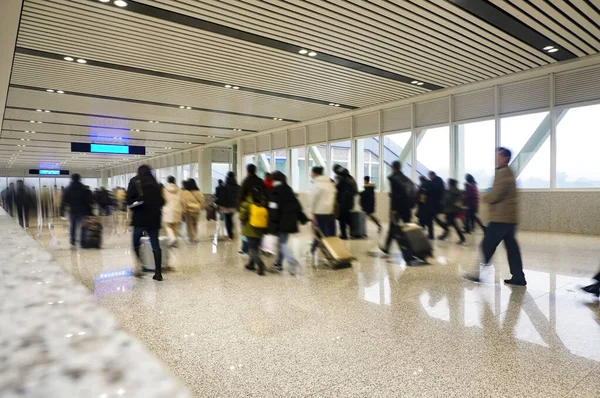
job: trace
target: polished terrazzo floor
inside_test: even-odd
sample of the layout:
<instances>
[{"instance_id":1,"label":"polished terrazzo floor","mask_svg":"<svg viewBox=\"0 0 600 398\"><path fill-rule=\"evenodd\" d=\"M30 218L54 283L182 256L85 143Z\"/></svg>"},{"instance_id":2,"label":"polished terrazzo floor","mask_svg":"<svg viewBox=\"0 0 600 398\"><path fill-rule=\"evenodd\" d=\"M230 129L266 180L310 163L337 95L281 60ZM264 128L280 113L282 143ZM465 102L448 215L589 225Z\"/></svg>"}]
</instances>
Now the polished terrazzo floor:
<instances>
[{"instance_id":1,"label":"polished terrazzo floor","mask_svg":"<svg viewBox=\"0 0 600 398\"><path fill-rule=\"evenodd\" d=\"M201 243L183 245L172 251L171 262L175 270L166 274L164 282L156 283L148 276L140 280L126 275L132 264L130 241L125 225L106 219L104 250L69 250L64 221L56 224L53 237L44 229L39 241L48 248L59 264L81 281L116 318L178 376L199 397L281 397L598 397L600 393L600 307L598 301L577 290L597 270L600 260L600 237L531 233L519 233L529 286L525 288L508 288L499 282L509 274L503 247L498 250L493 268L485 271L488 283L474 284L461 279L460 273L478 263L477 247L482 235L471 236L466 247L437 242L435 264L407 268L399 255L386 259L370 254L376 247L376 239L348 242L358 260L351 269L332 270L320 265L314 268L304 255L310 237L307 232L295 236L290 243L302 264L298 275L269 273L263 278L242 269L245 258L237 254L238 244L214 239L215 223L200 223Z\"/></svg>"}]
</instances>

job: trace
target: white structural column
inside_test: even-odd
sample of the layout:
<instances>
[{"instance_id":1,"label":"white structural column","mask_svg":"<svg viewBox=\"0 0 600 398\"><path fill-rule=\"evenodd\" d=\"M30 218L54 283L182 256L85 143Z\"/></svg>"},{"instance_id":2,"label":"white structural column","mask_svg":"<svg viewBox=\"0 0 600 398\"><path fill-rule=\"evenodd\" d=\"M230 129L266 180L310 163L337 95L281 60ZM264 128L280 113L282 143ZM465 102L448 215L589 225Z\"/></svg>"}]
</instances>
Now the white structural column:
<instances>
[{"instance_id":1,"label":"white structural column","mask_svg":"<svg viewBox=\"0 0 600 398\"><path fill-rule=\"evenodd\" d=\"M199 151L198 164L198 177L199 187L200 191L206 194L212 193L212 154L211 149L202 149Z\"/></svg>"},{"instance_id":2,"label":"white structural column","mask_svg":"<svg viewBox=\"0 0 600 398\"><path fill-rule=\"evenodd\" d=\"M6 103L13 59L17 36L21 10L22 6L22 0L2 0L0 8L0 99L0 126L2 126L4 110Z\"/></svg>"}]
</instances>

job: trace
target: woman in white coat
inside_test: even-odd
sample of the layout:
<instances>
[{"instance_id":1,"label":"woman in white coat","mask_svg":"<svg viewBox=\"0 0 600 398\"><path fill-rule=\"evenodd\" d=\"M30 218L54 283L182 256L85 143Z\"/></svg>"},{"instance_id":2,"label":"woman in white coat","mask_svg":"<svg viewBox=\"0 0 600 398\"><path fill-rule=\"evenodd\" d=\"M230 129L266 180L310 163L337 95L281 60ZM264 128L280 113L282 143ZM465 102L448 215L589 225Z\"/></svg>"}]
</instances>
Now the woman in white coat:
<instances>
[{"instance_id":1,"label":"woman in white coat","mask_svg":"<svg viewBox=\"0 0 600 398\"><path fill-rule=\"evenodd\" d=\"M183 209L181 190L176 184L176 179L172 176L168 176L168 183L163 190L163 195L165 200L165 204L162 210L162 220L165 225L167 234L169 238L169 246L173 247L177 246L179 231L179 225L182 221Z\"/></svg>"}]
</instances>

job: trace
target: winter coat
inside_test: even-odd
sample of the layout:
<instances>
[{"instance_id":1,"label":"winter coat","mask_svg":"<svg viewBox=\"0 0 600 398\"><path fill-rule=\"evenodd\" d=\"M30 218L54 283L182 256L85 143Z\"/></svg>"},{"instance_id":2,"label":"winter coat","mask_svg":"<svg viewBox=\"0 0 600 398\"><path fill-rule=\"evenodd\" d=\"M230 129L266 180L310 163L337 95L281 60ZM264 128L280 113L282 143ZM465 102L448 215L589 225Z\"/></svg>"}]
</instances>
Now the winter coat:
<instances>
[{"instance_id":1,"label":"winter coat","mask_svg":"<svg viewBox=\"0 0 600 398\"><path fill-rule=\"evenodd\" d=\"M282 233L298 233L298 228L299 214L302 210L301 205L292 189L289 185L283 183L279 184L275 183L268 195L269 223L269 233L273 234Z\"/></svg>"},{"instance_id":2,"label":"winter coat","mask_svg":"<svg viewBox=\"0 0 600 398\"><path fill-rule=\"evenodd\" d=\"M505 165L497 168L495 174L494 182L491 190L488 194L483 196L483 201L489 205L488 220L492 222L514 224L518 224L518 201L515 176L509 166Z\"/></svg>"},{"instance_id":3,"label":"winter coat","mask_svg":"<svg viewBox=\"0 0 600 398\"><path fill-rule=\"evenodd\" d=\"M163 196L163 189L156 181L148 180L142 182L141 185L142 196L139 194L136 181L140 178L136 176L130 180L127 191L126 198L127 205L130 205L139 200L144 200L143 204L131 209L133 214L131 225L135 227L140 227L150 229L160 229L162 225L162 209L165 204L165 200Z\"/></svg>"},{"instance_id":4,"label":"winter coat","mask_svg":"<svg viewBox=\"0 0 600 398\"><path fill-rule=\"evenodd\" d=\"M431 201L429 197L429 192L431 184L430 181L425 181L419 188L419 196L417 216L420 220L424 223L428 222L432 217L433 210Z\"/></svg>"},{"instance_id":5,"label":"winter coat","mask_svg":"<svg viewBox=\"0 0 600 398\"><path fill-rule=\"evenodd\" d=\"M431 199L432 209L435 212L432 214L437 214L443 212L443 203L445 189L445 185L443 180L438 176L431 181L430 188L430 193L429 198Z\"/></svg>"},{"instance_id":6,"label":"winter coat","mask_svg":"<svg viewBox=\"0 0 600 398\"><path fill-rule=\"evenodd\" d=\"M365 184L364 190L360 195L360 205L363 211L367 214L371 214L375 212L375 184Z\"/></svg>"},{"instance_id":7,"label":"winter coat","mask_svg":"<svg viewBox=\"0 0 600 398\"><path fill-rule=\"evenodd\" d=\"M216 192L217 200L216 204L220 207L227 209L233 209L237 208L238 199L240 190L240 186L233 180L228 180L224 186L218 187Z\"/></svg>"},{"instance_id":8,"label":"winter coat","mask_svg":"<svg viewBox=\"0 0 600 398\"><path fill-rule=\"evenodd\" d=\"M61 190L57 188L58 189L54 189L53 196L53 202L56 207L59 207L62 199L62 194Z\"/></svg>"},{"instance_id":9,"label":"winter coat","mask_svg":"<svg viewBox=\"0 0 600 398\"><path fill-rule=\"evenodd\" d=\"M356 185L353 178L349 174L340 175L336 186L337 190L336 197L336 201L338 205L340 210L351 210L354 206L354 198L357 193Z\"/></svg>"},{"instance_id":10,"label":"winter coat","mask_svg":"<svg viewBox=\"0 0 600 398\"><path fill-rule=\"evenodd\" d=\"M40 197L40 198L42 205L47 205L51 203L51 196L50 189L46 186L45 186L41 188ZM81 182L79 183L85 188Z\"/></svg>"},{"instance_id":11,"label":"winter coat","mask_svg":"<svg viewBox=\"0 0 600 398\"><path fill-rule=\"evenodd\" d=\"M467 207L471 209L478 209L479 205L479 194L478 189L476 184L472 184L466 183L465 185L464 202Z\"/></svg>"},{"instance_id":12,"label":"winter coat","mask_svg":"<svg viewBox=\"0 0 600 398\"><path fill-rule=\"evenodd\" d=\"M170 183L165 186L163 191L163 195L165 199L165 204L162 210L163 214L163 223L177 223L181 222L183 213L183 207L181 193L181 189L175 184Z\"/></svg>"},{"instance_id":13,"label":"winter coat","mask_svg":"<svg viewBox=\"0 0 600 398\"><path fill-rule=\"evenodd\" d=\"M443 202L443 212L446 214L461 214L464 210L462 206L462 194L460 190L456 187L452 187L445 191Z\"/></svg>"},{"instance_id":14,"label":"winter coat","mask_svg":"<svg viewBox=\"0 0 600 398\"><path fill-rule=\"evenodd\" d=\"M241 203L240 208L239 218L242 224L242 230L241 234L249 238L261 238L267 231L267 229L258 228L254 227L249 223L250 215L250 205L254 203L252 195L248 195ZM263 206L267 205L264 199L259 203Z\"/></svg>"},{"instance_id":15,"label":"winter coat","mask_svg":"<svg viewBox=\"0 0 600 398\"><path fill-rule=\"evenodd\" d=\"M68 205L70 209L70 214L76 216L83 216L91 214L92 198L92 192L85 187L81 182L72 182L65 190L62 200L60 211L60 214L63 215L65 206ZM42 196L44 192L44 188L42 188Z\"/></svg>"},{"instance_id":16,"label":"winter coat","mask_svg":"<svg viewBox=\"0 0 600 398\"><path fill-rule=\"evenodd\" d=\"M388 176L390 183L391 190L390 195L390 210L397 212L406 223L411 219L411 210L414 204L412 199L408 193L409 187L411 191L414 185L411 180L399 171Z\"/></svg>"},{"instance_id":17,"label":"winter coat","mask_svg":"<svg viewBox=\"0 0 600 398\"><path fill-rule=\"evenodd\" d=\"M203 194L198 190L191 191L189 190L182 190L181 195L182 202L183 208L183 212L187 214L192 213L196 214L203 210L204 210L204 203L205 199ZM197 206L197 210L193 211L191 209Z\"/></svg>"},{"instance_id":18,"label":"winter coat","mask_svg":"<svg viewBox=\"0 0 600 398\"><path fill-rule=\"evenodd\" d=\"M238 201L236 207L240 207L242 202L246 199L248 195L252 193L255 187L259 187L265 193L265 188L264 181L256 175L251 175L247 177L243 181L238 197Z\"/></svg>"},{"instance_id":19,"label":"winter coat","mask_svg":"<svg viewBox=\"0 0 600 398\"><path fill-rule=\"evenodd\" d=\"M312 188L309 193L309 212L313 215L333 215L334 213L336 197L336 187L327 176L320 176L313 180Z\"/></svg>"}]
</instances>

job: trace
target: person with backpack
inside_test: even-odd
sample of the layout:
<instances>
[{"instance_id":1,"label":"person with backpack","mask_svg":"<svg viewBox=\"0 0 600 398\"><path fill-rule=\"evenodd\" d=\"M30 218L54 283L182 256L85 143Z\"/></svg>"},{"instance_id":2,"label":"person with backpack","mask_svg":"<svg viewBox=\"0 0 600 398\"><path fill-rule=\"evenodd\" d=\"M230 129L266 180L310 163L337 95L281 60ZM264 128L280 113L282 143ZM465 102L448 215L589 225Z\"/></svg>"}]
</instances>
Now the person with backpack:
<instances>
[{"instance_id":1,"label":"person with backpack","mask_svg":"<svg viewBox=\"0 0 600 398\"><path fill-rule=\"evenodd\" d=\"M435 239L434 235L432 214L433 212L432 205L432 201L430 197L431 182L424 176L422 175L419 177L420 181L418 203L417 217L419 221L419 225L428 230L428 236L430 240Z\"/></svg>"},{"instance_id":2,"label":"person with backpack","mask_svg":"<svg viewBox=\"0 0 600 398\"><path fill-rule=\"evenodd\" d=\"M472 230L474 233L476 224L478 224L485 233L486 228L478 217L477 215L479 207L479 193L477 183L471 174L466 174L465 179L464 203L467 208L465 223L465 233L470 234Z\"/></svg>"},{"instance_id":3,"label":"person with backpack","mask_svg":"<svg viewBox=\"0 0 600 398\"><path fill-rule=\"evenodd\" d=\"M246 165L247 175L243 182L241 187L239 190L239 198L237 204L237 208L241 210L241 205L244 200L257 188L262 191L265 196L266 188L264 182L261 178L257 176L257 169L256 165L252 164ZM238 254L246 254L248 251L248 242L242 232L242 246Z\"/></svg>"},{"instance_id":4,"label":"person with backpack","mask_svg":"<svg viewBox=\"0 0 600 398\"><path fill-rule=\"evenodd\" d=\"M266 233L268 226L268 212L266 205L265 191L264 186L256 185L241 203L240 208L240 213L239 217L242 224L242 234L247 238L248 252L250 258L249 262L244 268L251 271L256 271L256 264L258 267L258 275L265 276L265 266L260 256L260 245L262 236Z\"/></svg>"},{"instance_id":5,"label":"person with backpack","mask_svg":"<svg viewBox=\"0 0 600 398\"><path fill-rule=\"evenodd\" d=\"M291 275L295 275L298 262L294 257L287 246L289 235L294 233L298 233L298 222L308 222L302 211L302 207L291 187L287 184L287 180L285 175L279 171L272 173L273 187L268 195L269 221L269 233L278 237L278 252L275 262L272 267L278 271L283 271L283 260L287 261L290 265L289 271Z\"/></svg>"},{"instance_id":6,"label":"person with backpack","mask_svg":"<svg viewBox=\"0 0 600 398\"><path fill-rule=\"evenodd\" d=\"M61 217L64 216L65 207L68 205L70 210L70 243L72 247L76 245L76 232L86 215L91 215L92 199L92 192L85 187L81 182L81 177L78 173L71 176L71 183L65 190L62 200L60 211Z\"/></svg>"},{"instance_id":7,"label":"person with backpack","mask_svg":"<svg viewBox=\"0 0 600 398\"><path fill-rule=\"evenodd\" d=\"M340 229L340 239L347 240L348 238L347 230L349 226L350 218L350 214L354 206L354 198L357 193L357 187L354 178L349 174L348 170L339 165L335 165L333 170L336 175L337 185L336 201L338 208L338 217Z\"/></svg>"},{"instance_id":8,"label":"person with backpack","mask_svg":"<svg viewBox=\"0 0 600 398\"><path fill-rule=\"evenodd\" d=\"M219 208L219 211L223 214L225 223L226 230L229 240L233 240L234 236L233 231L233 217L235 213L237 205L237 199L239 195L240 186L237 183L234 171L229 171L224 185L217 187L216 194L216 204Z\"/></svg>"},{"instance_id":9,"label":"person with backpack","mask_svg":"<svg viewBox=\"0 0 600 398\"><path fill-rule=\"evenodd\" d=\"M417 192L416 187L410 179L401 172L401 163L398 161L393 161L391 168L392 173L388 177L391 189L390 196L390 224L385 244L380 250L388 255L392 241L396 240L406 262L408 265L413 260L413 256L405 242L406 237L400 226L399 221L406 223L410 222L412 217L412 209L415 205Z\"/></svg>"},{"instance_id":10,"label":"person with backpack","mask_svg":"<svg viewBox=\"0 0 600 398\"><path fill-rule=\"evenodd\" d=\"M375 184L370 184L370 176L364 176L364 190L360 194L360 205L364 213L377 225L379 234L382 230L382 225L375 215Z\"/></svg>"},{"instance_id":11,"label":"person with backpack","mask_svg":"<svg viewBox=\"0 0 600 398\"><path fill-rule=\"evenodd\" d=\"M200 212L204 209L204 196L200 191L194 179L189 179L183 183L183 188L181 195L182 199L187 231L187 235L190 242L195 243L197 242L198 221L200 216Z\"/></svg>"},{"instance_id":12,"label":"person with backpack","mask_svg":"<svg viewBox=\"0 0 600 398\"><path fill-rule=\"evenodd\" d=\"M460 238L459 245L465 244L466 240L461 230L456 223L456 219L464 210L462 206L462 194L458 187L458 181L454 179L448 179L448 189L445 193L443 203L443 210L446 216L446 222L443 234L439 236L438 240L445 240L449 233L451 226L455 229Z\"/></svg>"}]
</instances>

